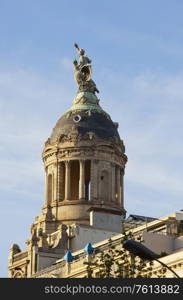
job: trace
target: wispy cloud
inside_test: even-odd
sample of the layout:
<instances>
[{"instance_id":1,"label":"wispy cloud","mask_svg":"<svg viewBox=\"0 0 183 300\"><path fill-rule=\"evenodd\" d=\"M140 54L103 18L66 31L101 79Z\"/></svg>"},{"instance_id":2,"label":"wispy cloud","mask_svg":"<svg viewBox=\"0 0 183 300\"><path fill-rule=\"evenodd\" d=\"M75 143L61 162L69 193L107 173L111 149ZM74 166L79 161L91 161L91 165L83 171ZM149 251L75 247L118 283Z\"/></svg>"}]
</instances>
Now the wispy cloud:
<instances>
[{"instance_id":1,"label":"wispy cloud","mask_svg":"<svg viewBox=\"0 0 183 300\"><path fill-rule=\"evenodd\" d=\"M63 57L59 59L58 62L58 63L61 67L62 68L66 71L72 71L73 67L72 59L68 57Z\"/></svg>"},{"instance_id":2,"label":"wispy cloud","mask_svg":"<svg viewBox=\"0 0 183 300\"><path fill-rule=\"evenodd\" d=\"M110 111L112 118L120 123L120 134L126 146L126 152L129 159L126 168L125 182L128 184L128 189L125 189L126 202L126 206L131 208L131 200L134 204L133 212L139 206L135 207L135 199L131 197L131 193L130 189L136 188L136 196L143 203L148 201L147 189L154 192L154 202L151 200L151 215L157 215L157 207L162 199L165 198L170 202L162 208L162 213L167 215L171 211L180 210L180 200L183 196L183 189L182 185L183 175L183 150L182 132L183 124L182 114L183 106L183 73L181 72L174 75L160 73L148 72L131 76L125 77L123 73L115 73L109 69L105 69L100 74L101 78L105 77L105 82L102 87L105 95L101 98L106 110ZM141 213L147 214L149 213L146 206L141 206ZM140 196L137 186L140 186ZM157 196L159 192L159 199Z\"/></svg>"},{"instance_id":3,"label":"wispy cloud","mask_svg":"<svg viewBox=\"0 0 183 300\"><path fill-rule=\"evenodd\" d=\"M71 98L71 95L59 81L54 83L28 70L19 69L17 70L10 70L0 74L0 137L1 141L0 152L1 155L0 160L1 169L0 180L0 186L1 190L9 192L15 190L21 193L32 193L32 187L39 182L43 182L44 172L41 166L41 154L45 141L49 136L56 120L69 106L67 99Z\"/></svg>"}]
</instances>

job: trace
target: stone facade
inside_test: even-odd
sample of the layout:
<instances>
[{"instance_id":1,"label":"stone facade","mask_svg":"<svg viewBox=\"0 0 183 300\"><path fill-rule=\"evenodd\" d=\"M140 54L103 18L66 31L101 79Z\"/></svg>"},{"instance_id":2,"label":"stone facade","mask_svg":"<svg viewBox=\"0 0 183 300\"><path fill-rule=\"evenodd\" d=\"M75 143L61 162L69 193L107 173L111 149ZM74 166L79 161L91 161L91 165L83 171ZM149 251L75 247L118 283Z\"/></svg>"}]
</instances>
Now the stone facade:
<instances>
[{"instance_id":1,"label":"stone facade","mask_svg":"<svg viewBox=\"0 0 183 300\"><path fill-rule=\"evenodd\" d=\"M171 215L148 223L140 226L139 224L136 228L130 229L134 236L141 236L144 241L143 243L157 254L161 254L162 252L166 252L166 255L160 259L164 264L166 264L181 277L183 277L183 232L179 233L179 226L183 219L183 213L176 213ZM74 257L73 261L69 263L62 259L57 260L55 264L36 273L31 277L38 278L82 278L87 277L87 267L86 263L90 261L102 251L107 251L109 246L109 241L110 240L106 239L97 243L93 244L94 250L95 248L94 254L86 255L84 249L81 249L72 253ZM111 237L112 245L116 248L120 250L122 246L121 245L122 234L118 234ZM152 277L158 277L161 266L158 262L154 262L152 273ZM97 265L93 267L93 276L96 277L98 276L98 267ZM166 274L166 278L174 277L174 275L168 270ZM80 233L83 235L83 232Z\"/></svg>"}]
</instances>

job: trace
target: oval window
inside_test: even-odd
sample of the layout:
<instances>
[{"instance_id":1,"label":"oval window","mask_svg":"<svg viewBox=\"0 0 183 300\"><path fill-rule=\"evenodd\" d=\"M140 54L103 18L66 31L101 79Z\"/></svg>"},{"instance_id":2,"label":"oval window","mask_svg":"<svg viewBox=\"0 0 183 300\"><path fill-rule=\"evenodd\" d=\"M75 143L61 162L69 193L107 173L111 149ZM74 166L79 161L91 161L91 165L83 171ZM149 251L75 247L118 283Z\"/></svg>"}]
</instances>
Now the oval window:
<instances>
[{"instance_id":1,"label":"oval window","mask_svg":"<svg viewBox=\"0 0 183 300\"><path fill-rule=\"evenodd\" d=\"M76 115L73 117L73 121L76 123L77 123L81 120L81 116L80 115Z\"/></svg>"}]
</instances>

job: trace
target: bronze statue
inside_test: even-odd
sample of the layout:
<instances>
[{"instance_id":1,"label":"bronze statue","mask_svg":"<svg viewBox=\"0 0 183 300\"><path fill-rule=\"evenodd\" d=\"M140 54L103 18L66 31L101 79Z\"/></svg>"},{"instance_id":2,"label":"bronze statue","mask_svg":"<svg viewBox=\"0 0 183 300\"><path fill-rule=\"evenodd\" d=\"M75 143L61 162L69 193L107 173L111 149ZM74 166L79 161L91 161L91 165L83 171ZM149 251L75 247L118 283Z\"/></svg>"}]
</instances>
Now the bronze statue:
<instances>
[{"instance_id":1,"label":"bronze statue","mask_svg":"<svg viewBox=\"0 0 183 300\"><path fill-rule=\"evenodd\" d=\"M75 43L74 45L77 51L79 58L79 64L77 60L75 60L73 61L74 67L74 77L78 84L79 88L78 92L90 92L95 94L95 92L99 93L99 92L94 81L91 79L92 69L91 64L91 60L86 56L85 55L85 51L82 49Z\"/></svg>"},{"instance_id":2,"label":"bronze statue","mask_svg":"<svg viewBox=\"0 0 183 300\"><path fill-rule=\"evenodd\" d=\"M86 56L84 56L85 52L84 49L79 48L79 46L75 43L74 45L77 51L80 61L80 62L79 66L81 67L88 64L91 64L91 60Z\"/></svg>"}]
</instances>

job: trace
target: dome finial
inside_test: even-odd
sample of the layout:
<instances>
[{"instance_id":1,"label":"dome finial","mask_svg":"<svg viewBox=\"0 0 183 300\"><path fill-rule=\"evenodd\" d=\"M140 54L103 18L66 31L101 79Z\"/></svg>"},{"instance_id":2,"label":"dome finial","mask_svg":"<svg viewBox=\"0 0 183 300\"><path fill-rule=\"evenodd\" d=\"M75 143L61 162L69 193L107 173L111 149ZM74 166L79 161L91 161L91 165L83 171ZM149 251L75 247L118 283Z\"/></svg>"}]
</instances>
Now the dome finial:
<instances>
[{"instance_id":1,"label":"dome finial","mask_svg":"<svg viewBox=\"0 0 183 300\"><path fill-rule=\"evenodd\" d=\"M79 57L79 64L77 60L75 60L73 61L74 69L74 77L79 87L78 92L89 92L95 94L95 92L99 93L99 91L96 86L95 82L91 79L92 71L91 60L86 56L85 55L85 50L80 48L79 48L78 44L75 43L74 45L77 51L77 53Z\"/></svg>"}]
</instances>

